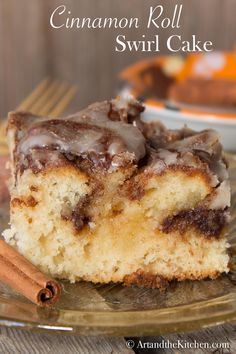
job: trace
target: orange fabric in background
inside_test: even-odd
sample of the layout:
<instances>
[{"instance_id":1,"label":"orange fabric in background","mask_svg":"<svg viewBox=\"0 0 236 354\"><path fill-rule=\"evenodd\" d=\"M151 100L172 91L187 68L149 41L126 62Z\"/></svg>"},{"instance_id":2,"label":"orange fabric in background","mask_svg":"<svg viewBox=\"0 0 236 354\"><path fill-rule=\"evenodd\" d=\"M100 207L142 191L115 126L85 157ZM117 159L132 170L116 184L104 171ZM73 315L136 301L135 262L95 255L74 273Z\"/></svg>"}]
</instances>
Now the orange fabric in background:
<instances>
[{"instance_id":1,"label":"orange fabric in background","mask_svg":"<svg viewBox=\"0 0 236 354\"><path fill-rule=\"evenodd\" d=\"M177 76L177 80L183 80L190 77L217 78L232 79L236 79L236 52L213 52L208 54L204 53L196 54L191 54L186 57L185 63L182 69ZM218 61L222 58L222 66L219 62L219 66L210 65L210 60L217 59L218 55ZM202 63L203 69L202 73L196 71L197 66L200 66ZM207 62L206 58L209 58L209 65ZM205 65L205 72L204 69L204 63Z\"/></svg>"}]
</instances>

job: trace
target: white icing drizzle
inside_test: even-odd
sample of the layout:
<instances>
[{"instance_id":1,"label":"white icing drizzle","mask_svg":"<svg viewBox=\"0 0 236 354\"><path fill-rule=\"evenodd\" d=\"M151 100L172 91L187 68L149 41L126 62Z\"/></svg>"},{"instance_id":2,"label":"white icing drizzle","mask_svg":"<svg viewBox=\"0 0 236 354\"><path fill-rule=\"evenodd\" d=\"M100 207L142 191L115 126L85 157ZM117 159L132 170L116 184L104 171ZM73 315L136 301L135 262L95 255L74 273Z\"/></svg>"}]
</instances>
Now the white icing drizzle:
<instances>
[{"instance_id":1,"label":"white icing drizzle","mask_svg":"<svg viewBox=\"0 0 236 354\"><path fill-rule=\"evenodd\" d=\"M225 208L230 206L231 196L230 189L230 185L228 180L225 180L216 188L214 193L211 199L208 204L208 208L213 209L225 209Z\"/></svg>"},{"instance_id":2,"label":"white icing drizzle","mask_svg":"<svg viewBox=\"0 0 236 354\"><path fill-rule=\"evenodd\" d=\"M80 139L76 139L75 135L71 140L65 140L58 135L54 134L49 131L44 133L40 133L35 135L31 135L26 139L22 141L21 147L21 151L25 154L31 149L37 147L41 147L43 148L53 146L57 146L57 149L65 152L74 154L78 153L82 154L88 151L100 151L102 148L99 143L99 139L103 136L101 132L97 132L91 129L92 130L86 130L84 134L80 136Z\"/></svg>"},{"instance_id":3,"label":"white icing drizzle","mask_svg":"<svg viewBox=\"0 0 236 354\"><path fill-rule=\"evenodd\" d=\"M172 152L168 150L163 149L159 149L158 151L158 155L157 156L164 161L164 162L167 166L172 165L177 163L177 159L178 155L177 152Z\"/></svg>"},{"instance_id":4,"label":"white icing drizzle","mask_svg":"<svg viewBox=\"0 0 236 354\"><path fill-rule=\"evenodd\" d=\"M33 123L29 126L28 130L19 145L19 151L26 155L32 148L43 148L52 147L57 150L76 155L85 155L92 152L98 155L103 155L107 154L113 157L114 155L121 154L128 151L133 157L137 161L145 156L146 151L145 146L145 139L139 129L127 123L119 121L111 121L108 116L110 108L110 103L105 101L101 103L91 105L86 109L74 115L61 119L54 125L52 120L43 119L39 122ZM128 102L126 108L128 111Z\"/></svg>"},{"instance_id":5,"label":"white icing drizzle","mask_svg":"<svg viewBox=\"0 0 236 354\"><path fill-rule=\"evenodd\" d=\"M137 162L146 155L146 144L148 145L147 164L144 171L154 170L158 173L162 173L167 167L174 165L187 166L195 168L201 168L211 177L211 186L215 187L221 182L228 178L228 173L222 157L218 134L214 131L208 130L198 133L185 128L174 131L166 129L161 123L149 124L140 121L140 113L144 108L132 98L120 98L93 104L87 108L71 116L54 120L43 117L32 117L28 115L22 114L22 128L18 132L17 152L21 155L20 160L24 168L28 162L24 157L30 153L36 167L43 161L44 165L47 161L55 164L63 157L61 152L66 153L69 160L76 156L88 157L95 163L101 163L109 167L110 172L128 161ZM211 199L212 207L229 204L229 188L222 182L213 199ZM40 153L36 152L36 148L42 148ZM106 165L107 161L111 166Z\"/></svg>"},{"instance_id":6,"label":"white icing drizzle","mask_svg":"<svg viewBox=\"0 0 236 354\"><path fill-rule=\"evenodd\" d=\"M197 149L207 151L210 153L214 153L214 144L218 142L219 140L219 136L217 132L212 130L208 130L206 131L200 132L193 135L180 140L178 140L174 142L169 144L169 148L174 148L183 151L187 149L188 150L190 149L189 148L197 150Z\"/></svg>"}]
</instances>

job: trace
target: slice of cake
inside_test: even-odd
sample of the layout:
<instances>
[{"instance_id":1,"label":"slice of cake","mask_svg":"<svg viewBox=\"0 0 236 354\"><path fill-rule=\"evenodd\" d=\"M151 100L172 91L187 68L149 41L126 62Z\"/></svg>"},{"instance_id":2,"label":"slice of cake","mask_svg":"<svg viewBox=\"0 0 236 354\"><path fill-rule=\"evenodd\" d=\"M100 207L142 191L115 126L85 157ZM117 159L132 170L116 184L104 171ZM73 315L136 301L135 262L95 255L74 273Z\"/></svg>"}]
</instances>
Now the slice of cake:
<instances>
[{"instance_id":1,"label":"slice of cake","mask_svg":"<svg viewBox=\"0 0 236 354\"><path fill-rule=\"evenodd\" d=\"M178 82L173 83L169 88L168 94L168 98L173 101L197 105L211 106L234 107L236 106L236 80L231 79L227 79L215 78L207 79L199 77L200 78L189 78L185 80Z\"/></svg>"},{"instance_id":2,"label":"slice of cake","mask_svg":"<svg viewBox=\"0 0 236 354\"><path fill-rule=\"evenodd\" d=\"M133 99L117 99L94 104L80 112L65 118L55 119L33 116L29 113L15 112L9 114L8 135L12 164L11 199L11 228L4 232L5 239L41 270L54 276L72 281L83 280L102 283L117 282L155 288L163 288L172 280L215 278L221 273L229 271L225 226L229 218L230 192L226 165L217 133L211 130L197 133L186 128L172 132L159 123L143 123L140 117L144 107Z\"/></svg>"}]
</instances>

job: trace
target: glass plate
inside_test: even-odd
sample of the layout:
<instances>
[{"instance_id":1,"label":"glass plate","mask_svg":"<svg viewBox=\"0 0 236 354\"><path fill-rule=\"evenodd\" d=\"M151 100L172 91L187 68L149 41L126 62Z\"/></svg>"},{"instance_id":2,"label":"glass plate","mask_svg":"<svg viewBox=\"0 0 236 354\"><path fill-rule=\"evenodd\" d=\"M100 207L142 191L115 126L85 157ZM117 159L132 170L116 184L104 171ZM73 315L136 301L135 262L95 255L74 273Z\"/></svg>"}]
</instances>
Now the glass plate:
<instances>
[{"instance_id":1,"label":"glass plate","mask_svg":"<svg viewBox=\"0 0 236 354\"><path fill-rule=\"evenodd\" d=\"M61 298L54 309L43 309L36 306L4 285L0 283L0 325L22 328L32 330L51 331L64 331L70 333L78 333L84 335L108 335L131 336L154 335L167 333L193 330L236 321L236 264L230 273L215 280L175 282L171 284L167 292L161 293L157 290L152 290L124 287L120 285L95 285L83 282L74 284L62 282L63 290ZM228 155L230 166L230 174L232 189L232 220L229 226L229 238L232 246L233 260L235 265L234 253L236 256L236 155ZM8 202L0 204L0 224L1 230L7 226L8 218Z\"/></svg>"}]
</instances>

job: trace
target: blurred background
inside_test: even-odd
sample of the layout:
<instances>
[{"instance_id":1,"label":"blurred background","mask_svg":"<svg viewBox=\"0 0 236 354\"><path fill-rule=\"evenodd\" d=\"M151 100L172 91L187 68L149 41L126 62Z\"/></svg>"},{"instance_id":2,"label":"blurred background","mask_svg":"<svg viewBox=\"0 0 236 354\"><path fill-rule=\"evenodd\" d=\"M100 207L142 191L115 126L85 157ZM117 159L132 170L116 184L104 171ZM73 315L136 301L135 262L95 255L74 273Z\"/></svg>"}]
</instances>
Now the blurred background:
<instances>
[{"instance_id":1,"label":"blurred background","mask_svg":"<svg viewBox=\"0 0 236 354\"><path fill-rule=\"evenodd\" d=\"M76 110L93 101L112 97L115 93L118 86L117 76L120 70L139 59L148 55L148 53L134 52L115 53L115 39L118 34L126 34L129 40L137 40L143 33L150 37L155 34L160 34L164 41L172 34L181 34L185 40L190 39L192 34L196 34L199 39L212 41L215 49L225 50L234 48L235 42L235 26L236 0L163 0L62 0L0 0L0 117L6 116L7 112L14 109L21 101L44 77L51 76L56 78L65 79L78 84L79 90L75 101L71 110ZM175 4L183 4L183 10L180 29L150 30L145 28L120 30L110 29L95 30L89 29L51 29L49 21L52 11L61 4L66 5L74 17L139 17L141 22L146 25L150 5L164 4L166 16L171 16ZM160 54L165 54L165 49L161 48Z\"/></svg>"}]
</instances>

